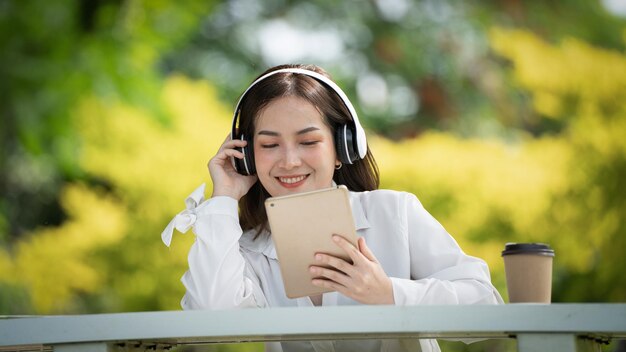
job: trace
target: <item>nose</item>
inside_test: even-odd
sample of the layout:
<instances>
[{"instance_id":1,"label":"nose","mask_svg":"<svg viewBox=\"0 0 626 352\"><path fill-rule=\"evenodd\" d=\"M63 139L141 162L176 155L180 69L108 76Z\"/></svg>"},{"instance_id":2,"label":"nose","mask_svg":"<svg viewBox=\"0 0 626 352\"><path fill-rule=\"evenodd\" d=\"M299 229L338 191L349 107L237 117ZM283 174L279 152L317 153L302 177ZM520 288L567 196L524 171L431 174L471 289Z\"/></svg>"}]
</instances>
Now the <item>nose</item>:
<instances>
[{"instance_id":1,"label":"nose","mask_svg":"<svg viewBox=\"0 0 626 352\"><path fill-rule=\"evenodd\" d=\"M284 153L281 160L280 166L283 168L289 170L301 166L302 162L300 154L297 147L286 146L284 150Z\"/></svg>"}]
</instances>

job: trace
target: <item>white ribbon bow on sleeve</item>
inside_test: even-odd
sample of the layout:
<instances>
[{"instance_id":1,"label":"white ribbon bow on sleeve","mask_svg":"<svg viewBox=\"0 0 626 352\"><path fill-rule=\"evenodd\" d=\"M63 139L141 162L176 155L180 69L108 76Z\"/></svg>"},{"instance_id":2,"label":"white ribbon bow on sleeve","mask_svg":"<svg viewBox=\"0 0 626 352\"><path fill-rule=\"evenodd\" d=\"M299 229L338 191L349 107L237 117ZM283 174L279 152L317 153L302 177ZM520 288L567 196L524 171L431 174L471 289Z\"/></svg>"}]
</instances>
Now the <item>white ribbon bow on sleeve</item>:
<instances>
[{"instance_id":1,"label":"white ribbon bow on sleeve","mask_svg":"<svg viewBox=\"0 0 626 352\"><path fill-rule=\"evenodd\" d=\"M171 243L174 228L182 233L186 233L192 226L195 222L197 217L196 214L196 209L199 204L201 204L204 199L205 184L204 183L191 193L185 200L186 209L175 216L170 222L164 230L161 235L162 240L165 245L169 247Z\"/></svg>"}]
</instances>

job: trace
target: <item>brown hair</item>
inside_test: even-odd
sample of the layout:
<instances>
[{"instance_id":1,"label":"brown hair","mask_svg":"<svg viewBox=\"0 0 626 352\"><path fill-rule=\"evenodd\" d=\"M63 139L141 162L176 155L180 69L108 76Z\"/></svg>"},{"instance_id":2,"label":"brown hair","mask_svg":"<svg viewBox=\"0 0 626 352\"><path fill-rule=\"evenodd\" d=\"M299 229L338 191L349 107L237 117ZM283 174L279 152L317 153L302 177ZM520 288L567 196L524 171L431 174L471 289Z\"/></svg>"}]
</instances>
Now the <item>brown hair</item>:
<instances>
[{"instance_id":1,"label":"brown hair","mask_svg":"<svg viewBox=\"0 0 626 352\"><path fill-rule=\"evenodd\" d=\"M281 97L294 96L304 99L309 102L321 112L334 137L338 127L347 123L352 120L351 115L339 96L333 90L314 78L306 75L286 72L273 75L258 83L248 91L241 103L239 122L239 132L249 136L254 136L256 119L267 105L274 100ZM379 174L377 165L369 148L363 160L356 161L352 164L346 164L334 173L333 179L337 184L344 185L351 191L365 191L374 190L379 187ZM258 180L248 192L239 200L240 216L240 224L243 230L256 229L258 235L262 230L267 229L267 216L264 206L264 202L270 195ZM259 77L276 70L287 68L298 68L313 71L330 78L324 70L314 65L281 65L269 69L263 73Z\"/></svg>"}]
</instances>

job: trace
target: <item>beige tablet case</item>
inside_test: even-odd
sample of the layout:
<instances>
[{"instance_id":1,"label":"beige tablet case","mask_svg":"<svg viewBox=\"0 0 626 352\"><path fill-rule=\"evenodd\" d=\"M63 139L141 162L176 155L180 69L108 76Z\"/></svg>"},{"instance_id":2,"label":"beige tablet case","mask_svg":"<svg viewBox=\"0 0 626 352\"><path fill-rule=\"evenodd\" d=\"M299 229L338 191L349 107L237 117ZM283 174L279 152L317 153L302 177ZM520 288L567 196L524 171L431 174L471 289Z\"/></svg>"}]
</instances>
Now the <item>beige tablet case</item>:
<instances>
[{"instance_id":1,"label":"beige tablet case","mask_svg":"<svg viewBox=\"0 0 626 352\"><path fill-rule=\"evenodd\" d=\"M332 291L312 285L311 281L313 277L309 271L309 267L314 264L314 254L321 252L344 258L349 261L349 257L332 240L332 234L342 235L356 246L357 240L354 222L349 200L349 192L345 186L338 186L333 188L279 197L269 198L265 202L270 228L277 253L286 294L290 298L309 296Z\"/></svg>"}]
</instances>

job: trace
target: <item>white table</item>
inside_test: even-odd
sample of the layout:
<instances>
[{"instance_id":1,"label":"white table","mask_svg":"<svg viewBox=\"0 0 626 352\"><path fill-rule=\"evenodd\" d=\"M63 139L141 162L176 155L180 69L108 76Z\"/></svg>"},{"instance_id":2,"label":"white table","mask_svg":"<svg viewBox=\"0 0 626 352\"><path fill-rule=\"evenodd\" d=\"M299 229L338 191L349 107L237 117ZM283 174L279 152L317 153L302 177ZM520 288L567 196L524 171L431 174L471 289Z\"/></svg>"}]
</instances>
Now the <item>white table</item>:
<instances>
[{"instance_id":1,"label":"white table","mask_svg":"<svg viewBox=\"0 0 626 352\"><path fill-rule=\"evenodd\" d=\"M516 338L519 351L568 351L599 350L599 344L611 338L626 338L626 304L510 304L498 306L422 306L406 307L384 306L351 306L316 308L287 308L210 311L172 311L60 316L0 316L0 351L12 350L97 351L125 351L134 349L168 349L179 344L197 344L289 340L412 337L417 338Z\"/></svg>"}]
</instances>

